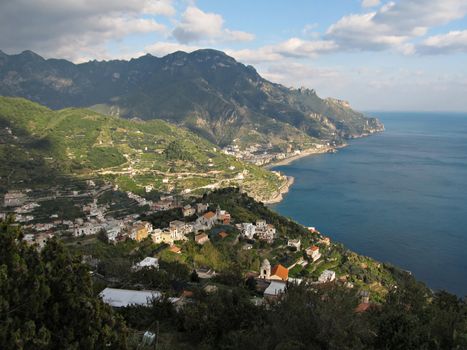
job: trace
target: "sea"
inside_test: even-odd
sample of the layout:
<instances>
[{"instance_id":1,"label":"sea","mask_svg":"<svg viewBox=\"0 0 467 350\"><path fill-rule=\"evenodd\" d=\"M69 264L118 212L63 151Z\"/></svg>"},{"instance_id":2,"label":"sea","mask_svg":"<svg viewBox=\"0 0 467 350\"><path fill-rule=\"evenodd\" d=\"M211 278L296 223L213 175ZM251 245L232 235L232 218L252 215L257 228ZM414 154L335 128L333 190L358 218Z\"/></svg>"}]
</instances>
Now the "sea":
<instances>
[{"instance_id":1,"label":"sea","mask_svg":"<svg viewBox=\"0 0 467 350\"><path fill-rule=\"evenodd\" d=\"M295 182L283 201L273 206L274 210L307 226L313 226L333 240L340 242L355 252L398 266L413 273L415 277L434 290L446 290L461 297L467 295L467 113L427 113L378 112L370 114L378 117L385 124L386 132L350 141L348 146L333 154L315 155L299 159L290 164L273 168L295 178Z\"/></svg>"}]
</instances>

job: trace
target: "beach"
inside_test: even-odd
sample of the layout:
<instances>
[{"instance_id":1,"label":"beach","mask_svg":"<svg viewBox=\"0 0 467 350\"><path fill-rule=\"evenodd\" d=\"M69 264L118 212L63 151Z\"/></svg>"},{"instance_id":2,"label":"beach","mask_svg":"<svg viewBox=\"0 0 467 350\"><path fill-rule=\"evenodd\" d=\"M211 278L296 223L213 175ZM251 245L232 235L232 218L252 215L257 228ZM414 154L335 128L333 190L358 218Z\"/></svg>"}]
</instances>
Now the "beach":
<instances>
[{"instance_id":1,"label":"beach","mask_svg":"<svg viewBox=\"0 0 467 350\"><path fill-rule=\"evenodd\" d=\"M284 158L284 159L272 162L264 166L265 168L270 169L274 167L288 165L293 162L299 159L313 155L336 152L337 148L341 148L347 146L345 145L338 147L333 147L329 146L321 149L311 148L303 150L300 154L297 154L290 157Z\"/></svg>"}]
</instances>

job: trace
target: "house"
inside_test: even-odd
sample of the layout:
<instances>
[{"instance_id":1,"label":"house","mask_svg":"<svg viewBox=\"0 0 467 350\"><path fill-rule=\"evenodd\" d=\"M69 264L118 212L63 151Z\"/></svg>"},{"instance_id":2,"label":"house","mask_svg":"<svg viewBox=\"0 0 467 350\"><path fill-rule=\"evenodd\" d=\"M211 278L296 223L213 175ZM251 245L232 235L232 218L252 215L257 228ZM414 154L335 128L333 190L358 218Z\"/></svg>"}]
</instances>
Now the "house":
<instances>
[{"instance_id":1,"label":"house","mask_svg":"<svg viewBox=\"0 0 467 350\"><path fill-rule=\"evenodd\" d=\"M149 235L152 231L152 226L149 222L145 222L142 221L134 223L130 230L130 238L139 242L148 237Z\"/></svg>"},{"instance_id":2,"label":"house","mask_svg":"<svg viewBox=\"0 0 467 350\"><path fill-rule=\"evenodd\" d=\"M98 233L100 230L104 228L104 226L100 224L93 222L87 222L82 225L75 225L73 234L75 237L82 236L94 235Z\"/></svg>"},{"instance_id":3,"label":"house","mask_svg":"<svg viewBox=\"0 0 467 350\"><path fill-rule=\"evenodd\" d=\"M171 252L177 254L181 254L181 248L175 245L174 245L170 247L169 250Z\"/></svg>"},{"instance_id":4,"label":"house","mask_svg":"<svg viewBox=\"0 0 467 350\"><path fill-rule=\"evenodd\" d=\"M299 239L289 239L287 245L289 246L287 247L292 247L299 251L301 246L301 240Z\"/></svg>"},{"instance_id":5,"label":"house","mask_svg":"<svg viewBox=\"0 0 467 350\"><path fill-rule=\"evenodd\" d=\"M324 237L318 242L327 246L331 245L330 244L330 238L328 237Z\"/></svg>"},{"instance_id":6,"label":"house","mask_svg":"<svg viewBox=\"0 0 467 350\"><path fill-rule=\"evenodd\" d=\"M162 242L162 230L160 229L154 229L151 235L153 242L157 244Z\"/></svg>"},{"instance_id":7,"label":"house","mask_svg":"<svg viewBox=\"0 0 467 350\"><path fill-rule=\"evenodd\" d=\"M247 238L252 240L256 232L256 226L251 223L243 223L242 226L242 235Z\"/></svg>"},{"instance_id":8,"label":"house","mask_svg":"<svg viewBox=\"0 0 467 350\"><path fill-rule=\"evenodd\" d=\"M198 226L204 227L208 229L211 229L215 224L217 220L217 214L211 211L209 211L207 212L198 218L196 222Z\"/></svg>"},{"instance_id":9,"label":"house","mask_svg":"<svg viewBox=\"0 0 467 350\"><path fill-rule=\"evenodd\" d=\"M116 220L109 220L103 225L103 229L104 229L107 235L108 240L111 242L116 242L117 238L122 232L125 226L123 222L124 221Z\"/></svg>"},{"instance_id":10,"label":"house","mask_svg":"<svg viewBox=\"0 0 467 350\"><path fill-rule=\"evenodd\" d=\"M35 235L34 237L34 241L38 246L40 250L44 248L48 240L54 237L54 236L52 233L48 232L43 232L45 233L40 233Z\"/></svg>"},{"instance_id":11,"label":"house","mask_svg":"<svg viewBox=\"0 0 467 350\"><path fill-rule=\"evenodd\" d=\"M152 205L152 208L157 211L165 211L174 208L175 206L174 202L171 200L160 200Z\"/></svg>"},{"instance_id":12,"label":"house","mask_svg":"<svg viewBox=\"0 0 467 350\"><path fill-rule=\"evenodd\" d=\"M267 243L272 243L276 235L276 230L273 225L269 224L267 224L265 220L258 220L256 223L256 234L260 240L263 240L269 242Z\"/></svg>"},{"instance_id":13,"label":"house","mask_svg":"<svg viewBox=\"0 0 467 350\"><path fill-rule=\"evenodd\" d=\"M157 258L151 257L146 257L141 261L135 264L133 267L134 270L139 270L143 268L159 269L159 263Z\"/></svg>"},{"instance_id":14,"label":"house","mask_svg":"<svg viewBox=\"0 0 467 350\"><path fill-rule=\"evenodd\" d=\"M196 243L202 245L209 241L209 238L207 234L203 233L195 236L195 238L194 238Z\"/></svg>"},{"instance_id":15,"label":"house","mask_svg":"<svg viewBox=\"0 0 467 350\"><path fill-rule=\"evenodd\" d=\"M207 211L209 205L204 203L197 203L196 208L196 212L197 214L201 214Z\"/></svg>"},{"instance_id":16,"label":"house","mask_svg":"<svg viewBox=\"0 0 467 350\"><path fill-rule=\"evenodd\" d=\"M229 225L231 220L231 214L224 210L219 209L221 208L219 206L216 211L216 215L218 222L225 225Z\"/></svg>"},{"instance_id":17,"label":"house","mask_svg":"<svg viewBox=\"0 0 467 350\"><path fill-rule=\"evenodd\" d=\"M184 217L188 217L192 216L196 213L196 209L194 208L190 205L187 205L182 208L182 212Z\"/></svg>"},{"instance_id":18,"label":"house","mask_svg":"<svg viewBox=\"0 0 467 350\"><path fill-rule=\"evenodd\" d=\"M281 295L285 293L286 289L286 283L278 281L271 281L270 285L267 287L263 294L265 298L272 299L276 299Z\"/></svg>"},{"instance_id":19,"label":"house","mask_svg":"<svg viewBox=\"0 0 467 350\"><path fill-rule=\"evenodd\" d=\"M277 264L279 265L276 265L272 268L270 278L272 280L278 280L287 281L288 279L288 269L282 265L281 264Z\"/></svg>"},{"instance_id":20,"label":"house","mask_svg":"<svg viewBox=\"0 0 467 350\"><path fill-rule=\"evenodd\" d=\"M24 193L20 191L8 191L4 196L4 207L14 207L23 205L26 201L28 196Z\"/></svg>"},{"instance_id":21,"label":"house","mask_svg":"<svg viewBox=\"0 0 467 350\"><path fill-rule=\"evenodd\" d=\"M314 245L305 250L307 256L311 258L313 262L317 261L321 256L321 254L319 251L319 247L318 247Z\"/></svg>"},{"instance_id":22,"label":"house","mask_svg":"<svg viewBox=\"0 0 467 350\"><path fill-rule=\"evenodd\" d=\"M193 232L193 225L184 222L182 221L176 220L169 223L169 230L173 240L179 240L183 239L185 235L191 232Z\"/></svg>"},{"instance_id":23,"label":"house","mask_svg":"<svg viewBox=\"0 0 467 350\"><path fill-rule=\"evenodd\" d=\"M355 312L357 313L361 313L365 312L375 304L371 304L369 299L370 293L370 292L365 290L361 290L358 295L359 295L360 299L360 304L355 308Z\"/></svg>"},{"instance_id":24,"label":"house","mask_svg":"<svg viewBox=\"0 0 467 350\"><path fill-rule=\"evenodd\" d=\"M336 276L335 272L331 270L324 270L320 276L319 276L318 280L320 283L324 283L331 282L335 280Z\"/></svg>"},{"instance_id":25,"label":"house","mask_svg":"<svg viewBox=\"0 0 467 350\"><path fill-rule=\"evenodd\" d=\"M151 304L152 300L156 300L161 299L162 295L159 291L145 290L140 291L134 290L121 289L111 288L105 288L99 295L105 303L117 308L122 307L126 307L131 305L148 306Z\"/></svg>"}]
</instances>

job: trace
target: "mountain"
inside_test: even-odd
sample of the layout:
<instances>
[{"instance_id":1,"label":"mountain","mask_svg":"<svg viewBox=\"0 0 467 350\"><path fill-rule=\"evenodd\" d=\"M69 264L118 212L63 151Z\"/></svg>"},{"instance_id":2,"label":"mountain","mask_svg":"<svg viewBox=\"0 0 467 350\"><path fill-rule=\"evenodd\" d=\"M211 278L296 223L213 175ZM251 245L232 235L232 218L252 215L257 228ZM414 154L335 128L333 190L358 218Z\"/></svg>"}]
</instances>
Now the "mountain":
<instances>
[{"instance_id":1,"label":"mountain","mask_svg":"<svg viewBox=\"0 0 467 350\"><path fill-rule=\"evenodd\" d=\"M209 188L232 186L238 186L260 200L267 200L277 195L279 190L286 182L286 178L278 174L223 154L217 146L191 132L160 120L145 121L135 120L127 120L113 116L106 116L90 110L72 108L55 111L21 98L0 97L0 161L3 165L0 169L0 189L4 191L9 189L29 187L34 188L39 185L48 186L65 177L73 177L82 179L99 178L109 180L119 185L121 189L143 193L148 185L158 191L203 193Z\"/></svg>"},{"instance_id":2,"label":"mountain","mask_svg":"<svg viewBox=\"0 0 467 350\"><path fill-rule=\"evenodd\" d=\"M321 99L313 89L291 89L262 78L252 66L245 66L223 52L207 49L191 52L176 52L160 58L148 54L132 60L94 61L78 64L58 59L45 59L30 51L15 55L0 54L0 95L24 97L54 109L69 107L89 107L106 114L130 118L135 117L143 119L161 119L182 125L220 146L231 144L235 140L241 146L259 143L284 147L291 143L301 148L308 148L317 143L326 142L340 144L346 139L366 135L383 129L382 125L376 118L369 118L351 109L348 103L333 99Z\"/></svg>"}]
</instances>

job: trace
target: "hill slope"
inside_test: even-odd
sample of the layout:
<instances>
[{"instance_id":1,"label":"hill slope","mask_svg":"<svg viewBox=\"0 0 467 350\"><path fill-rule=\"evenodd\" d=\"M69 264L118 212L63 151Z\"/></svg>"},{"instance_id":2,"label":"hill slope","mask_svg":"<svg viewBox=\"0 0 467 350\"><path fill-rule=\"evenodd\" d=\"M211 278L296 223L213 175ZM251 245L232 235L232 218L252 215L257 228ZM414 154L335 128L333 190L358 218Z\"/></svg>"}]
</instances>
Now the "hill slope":
<instances>
[{"instance_id":1,"label":"hill slope","mask_svg":"<svg viewBox=\"0 0 467 350\"><path fill-rule=\"evenodd\" d=\"M149 55L127 61L93 61L76 65L65 60L50 59L46 60L32 52L26 51L18 55L7 55L0 52L0 94L7 96L21 96L55 109L73 106L90 107L107 114L146 119L162 119L183 125L221 146L229 144L236 138L241 146L259 143L282 146L292 143L302 148L310 147L318 141L341 143L347 138L357 137L382 130L382 125L376 118L367 118L362 114L354 111L343 101L319 98L314 90L300 89L290 89L263 79L253 67L243 65L222 52L206 49L190 53L178 52L160 58Z\"/></svg>"},{"instance_id":2,"label":"hill slope","mask_svg":"<svg viewBox=\"0 0 467 350\"><path fill-rule=\"evenodd\" d=\"M122 189L141 193L146 186L153 186L155 190L167 192L179 192L189 189L193 192L202 192L209 188L232 186L239 186L259 199L266 200L275 195L284 182L284 178L264 169L238 161L232 157L224 155L216 146L192 133L160 120L147 121L127 120L111 116L105 116L87 109L67 109L55 111L24 99L0 97L0 160L3 165L0 170L0 184L2 188L11 188L50 183L52 177L63 175L70 175L82 178L102 177L119 184Z\"/></svg>"}]
</instances>

